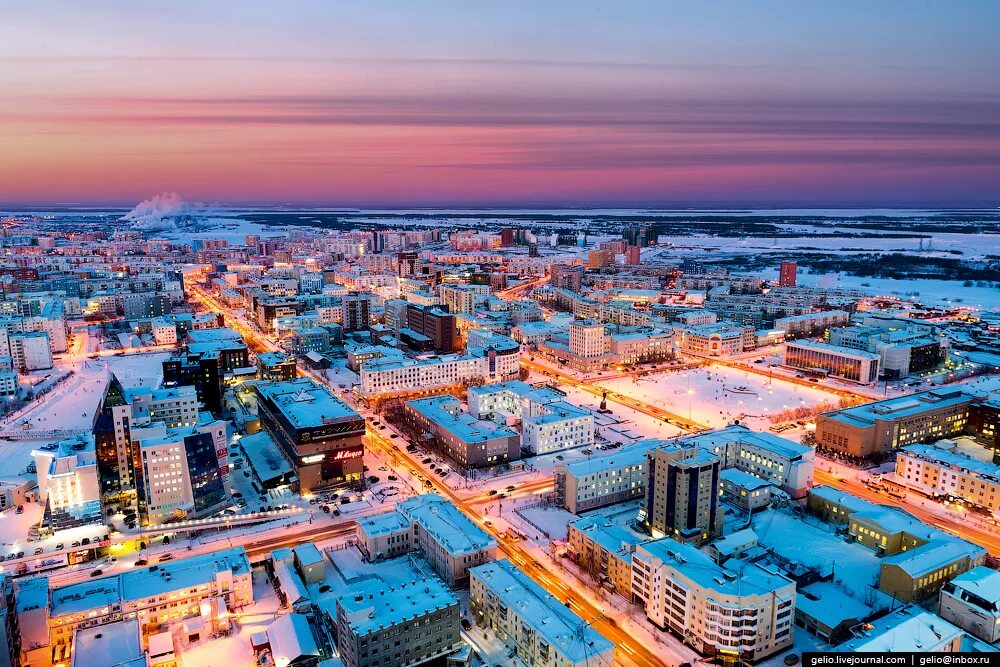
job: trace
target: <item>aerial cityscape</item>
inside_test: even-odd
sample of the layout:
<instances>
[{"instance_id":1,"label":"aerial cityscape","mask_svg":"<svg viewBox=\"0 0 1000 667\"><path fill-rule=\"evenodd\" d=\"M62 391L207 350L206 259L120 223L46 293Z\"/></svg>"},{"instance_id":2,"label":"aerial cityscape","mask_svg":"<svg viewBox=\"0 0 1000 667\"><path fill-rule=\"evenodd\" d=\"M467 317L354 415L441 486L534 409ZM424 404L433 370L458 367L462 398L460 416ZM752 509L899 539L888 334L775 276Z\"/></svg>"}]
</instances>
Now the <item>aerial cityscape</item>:
<instances>
[{"instance_id":1,"label":"aerial cityscape","mask_svg":"<svg viewBox=\"0 0 1000 667\"><path fill-rule=\"evenodd\" d=\"M1000 80L1000 7L985 2L811 5L776 0L716 7L635 1L469 6L434 0L421 9L399 3L143 3L8 5L0 33L0 667L565 667L844 664L845 654L977 654L988 665L1000 648Z\"/></svg>"}]
</instances>

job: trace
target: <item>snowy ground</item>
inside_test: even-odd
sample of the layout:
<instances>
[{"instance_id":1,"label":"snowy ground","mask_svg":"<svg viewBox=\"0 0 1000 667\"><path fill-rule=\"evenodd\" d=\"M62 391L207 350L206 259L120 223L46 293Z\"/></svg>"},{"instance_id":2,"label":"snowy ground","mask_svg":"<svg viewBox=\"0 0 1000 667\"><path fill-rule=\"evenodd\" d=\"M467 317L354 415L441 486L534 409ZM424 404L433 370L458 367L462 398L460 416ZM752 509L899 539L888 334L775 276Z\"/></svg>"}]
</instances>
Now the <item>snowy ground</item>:
<instances>
[{"instance_id":1,"label":"snowy ground","mask_svg":"<svg viewBox=\"0 0 1000 667\"><path fill-rule=\"evenodd\" d=\"M840 398L820 388L806 387L776 378L771 378L746 371L714 365L689 370L606 380L599 384L622 394L659 407L713 428L725 427L737 419L754 430L765 431L771 424L767 416L792 407L819 405L825 403L837 404Z\"/></svg>"},{"instance_id":2,"label":"snowy ground","mask_svg":"<svg viewBox=\"0 0 1000 667\"><path fill-rule=\"evenodd\" d=\"M889 597L873 588L878 579L880 562L874 551L858 543L844 540L843 536L836 535L833 525L825 523L807 515L795 516L780 510L769 510L755 515L752 524L761 545L789 560L818 569L822 576L833 574L834 582L839 584L852 596L865 603L876 607L883 601L888 607Z\"/></svg>"}]
</instances>

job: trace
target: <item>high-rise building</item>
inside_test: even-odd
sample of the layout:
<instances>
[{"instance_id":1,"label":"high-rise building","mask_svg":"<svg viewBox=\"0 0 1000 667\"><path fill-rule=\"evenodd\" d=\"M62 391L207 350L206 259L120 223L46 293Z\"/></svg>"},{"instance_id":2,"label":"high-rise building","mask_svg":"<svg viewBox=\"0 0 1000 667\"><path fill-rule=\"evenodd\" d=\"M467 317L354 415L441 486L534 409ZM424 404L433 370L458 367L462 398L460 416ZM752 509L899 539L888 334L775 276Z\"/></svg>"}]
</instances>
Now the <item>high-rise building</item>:
<instances>
[{"instance_id":1,"label":"high-rise building","mask_svg":"<svg viewBox=\"0 0 1000 667\"><path fill-rule=\"evenodd\" d=\"M341 305L342 315L342 324L344 332L359 331L367 330L370 326L370 297L366 294L350 294L342 297Z\"/></svg>"},{"instance_id":2,"label":"high-rise building","mask_svg":"<svg viewBox=\"0 0 1000 667\"><path fill-rule=\"evenodd\" d=\"M416 267L419 261L417 252L407 251L405 252L400 252L397 254L398 272L398 276L403 277L413 275L416 271Z\"/></svg>"},{"instance_id":3,"label":"high-rise building","mask_svg":"<svg viewBox=\"0 0 1000 667\"><path fill-rule=\"evenodd\" d=\"M668 536L683 542L703 543L721 533L723 517L719 504L719 478L721 470L721 459L713 453L692 444L673 442L647 451L647 479L644 510L642 518L644 525L654 537Z\"/></svg>"},{"instance_id":4,"label":"high-rise building","mask_svg":"<svg viewBox=\"0 0 1000 667\"><path fill-rule=\"evenodd\" d=\"M588 262L587 267L590 269L599 269L614 264L615 255L612 249L596 249L588 252Z\"/></svg>"},{"instance_id":5,"label":"high-rise building","mask_svg":"<svg viewBox=\"0 0 1000 667\"><path fill-rule=\"evenodd\" d=\"M779 276L779 286L794 287L797 283L797 263L792 261L783 261L780 263Z\"/></svg>"},{"instance_id":6,"label":"high-rise building","mask_svg":"<svg viewBox=\"0 0 1000 667\"><path fill-rule=\"evenodd\" d=\"M223 391L221 351L210 351L198 354L189 354L172 357L163 362L163 387L174 387L191 385L195 387L198 400L206 410L213 412L221 412Z\"/></svg>"},{"instance_id":7,"label":"high-rise building","mask_svg":"<svg viewBox=\"0 0 1000 667\"><path fill-rule=\"evenodd\" d=\"M580 291L582 284L582 279L584 271L583 267L559 264L553 264L550 269L550 283L552 287L567 289L576 292Z\"/></svg>"},{"instance_id":8,"label":"high-rise building","mask_svg":"<svg viewBox=\"0 0 1000 667\"><path fill-rule=\"evenodd\" d=\"M505 228L501 230L501 242L502 246L506 247L510 247L515 245L516 230L513 228Z\"/></svg>"},{"instance_id":9,"label":"high-rise building","mask_svg":"<svg viewBox=\"0 0 1000 667\"><path fill-rule=\"evenodd\" d=\"M628 265L641 265L641 248L638 246L630 246L627 247L625 254L626 255L625 262Z\"/></svg>"}]
</instances>

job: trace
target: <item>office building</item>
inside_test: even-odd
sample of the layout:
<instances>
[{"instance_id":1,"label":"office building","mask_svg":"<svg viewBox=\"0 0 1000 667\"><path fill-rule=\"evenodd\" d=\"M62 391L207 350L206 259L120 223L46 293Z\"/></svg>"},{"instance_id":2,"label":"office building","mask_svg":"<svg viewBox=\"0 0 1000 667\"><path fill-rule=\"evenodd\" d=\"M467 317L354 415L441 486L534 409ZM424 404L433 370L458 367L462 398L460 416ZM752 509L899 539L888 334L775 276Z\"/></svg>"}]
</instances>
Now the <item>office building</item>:
<instances>
[{"instance_id":1,"label":"office building","mask_svg":"<svg viewBox=\"0 0 1000 667\"><path fill-rule=\"evenodd\" d=\"M291 381L260 384L255 387L258 403L258 414L262 427L279 447L290 464L295 470L301 493L307 493L315 489L361 481L363 465L365 422L360 415L325 389L305 377Z\"/></svg>"},{"instance_id":2,"label":"office building","mask_svg":"<svg viewBox=\"0 0 1000 667\"><path fill-rule=\"evenodd\" d=\"M646 464L647 480L643 510L639 519L654 538L668 536L680 541L690 541L701 544L721 533L723 517L719 504L721 458L713 453L693 445L675 442L659 446L648 451Z\"/></svg>"},{"instance_id":3,"label":"office building","mask_svg":"<svg viewBox=\"0 0 1000 667\"><path fill-rule=\"evenodd\" d=\"M807 340L785 343L783 364L791 368L816 374L825 375L861 384L872 384L878 381L880 355L864 351Z\"/></svg>"},{"instance_id":4,"label":"office building","mask_svg":"<svg viewBox=\"0 0 1000 667\"><path fill-rule=\"evenodd\" d=\"M562 667L613 667L615 646L592 628L573 611L544 589L507 559L473 568L470 572L470 608L477 625L493 632L512 649L520 660L530 665L558 665Z\"/></svg>"},{"instance_id":5,"label":"office building","mask_svg":"<svg viewBox=\"0 0 1000 667\"><path fill-rule=\"evenodd\" d=\"M291 356L273 352L261 353L257 355L257 378L263 380L275 382L294 380L297 376L297 370L295 358Z\"/></svg>"},{"instance_id":6,"label":"office building","mask_svg":"<svg viewBox=\"0 0 1000 667\"><path fill-rule=\"evenodd\" d=\"M210 431L197 432L194 427L165 429L153 437L143 438L138 442L142 465L142 475L137 477L136 489L139 521L143 525L154 525L173 520L200 518L222 510L229 502L229 496L217 450L216 440Z\"/></svg>"},{"instance_id":7,"label":"office building","mask_svg":"<svg viewBox=\"0 0 1000 667\"><path fill-rule=\"evenodd\" d=\"M959 628L940 617L915 606L904 606L868 624L860 633L837 647L837 651L851 653L871 653L884 654L909 652L919 654L950 653L960 653L966 634Z\"/></svg>"},{"instance_id":8,"label":"office building","mask_svg":"<svg viewBox=\"0 0 1000 667\"><path fill-rule=\"evenodd\" d=\"M513 429L493 421L481 420L462 410L461 401L450 395L407 401L404 405L406 418L415 430L431 435L431 439L423 441L463 468L478 468L506 464L519 459L521 438Z\"/></svg>"},{"instance_id":9,"label":"office building","mask_svg":"<svg viewBox=\"0 0 1000 667\"><path fill-rule=\"evenodd\" d=\"M187 354L171 357L163 362L163 388L174 388L188 385L194 386L198 402L207 410L216 413L221 411L224 391L221 356L219 352L206 352L197 354Z\"/></svg>"},{"instance_id":10,"label":"office building","mask_svg":"<svg viewBox=\"0 0 1000 667\"><path fill-rule=\"evenodd\" d=\"M456 317L444 307L435 305L420 305L411 303L406 305L405 314L405 328L409 329L430 339L434 351L441 353L451 353L459 349L459 342Z\"/></svg>"},{"instance_id":11,"label":"office building","mask_svg":"<svg viewBox=\"0 0 1000 667\"><path fill-rule=\"evenodd\" d=\"M819 414L816 418L815 438L819 446L840 453L858 457L885 455L896 449L910 444L934 441L963 433L972 405L981 402L981 398L956 388L942 388Z\"/></svg>"}]
</instances>

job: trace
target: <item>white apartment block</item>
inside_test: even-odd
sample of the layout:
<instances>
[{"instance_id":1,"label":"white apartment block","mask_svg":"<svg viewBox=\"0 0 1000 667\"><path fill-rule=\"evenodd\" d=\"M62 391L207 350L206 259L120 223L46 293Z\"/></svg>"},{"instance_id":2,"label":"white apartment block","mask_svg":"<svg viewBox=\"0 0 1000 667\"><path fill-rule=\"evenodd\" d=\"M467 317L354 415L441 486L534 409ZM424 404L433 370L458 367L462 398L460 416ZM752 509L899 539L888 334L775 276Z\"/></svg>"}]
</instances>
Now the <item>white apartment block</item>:
<instances>
[{"instance_id":1,"label":"white apartment block","mask_svg":"<svg viewBox=\"0 0 1000 667\"><path fill-rule=\"evenodd\" d=\"M438 289L441 304L448 306L451 313L473 313L478 297L489 295L489 285L462 285L440 285Z\"/></svg>"},{"instance_id":2,"label":"white apartment block","mask_svg":"<svg viewBox=\"0 0 1000 667\"><path fill-rule=\"evenodd\" d=\"M177 327L174 321L168 318L162 317L156 317L151 322L151 327L154 343L157 345L173 345L177 343Z\"/></svg>"},{"instance_id":3,"label":"white apartment block","mask_svg":"<svg viewBox=\"0 0 1000 667\"><path fill-rule=\"evenodd\" d=\"M646 469L646 452L651 448L663 443L659 440L642 441L609 455L556 466L554 472L557 502L569 512L577 514L608 505L644 497L647 476Z\"/></svg>"},{"instance_id":4,"label":"white apartment block","mask_svg":"<svg viewBox=\"0 0 1000 667\"><path fill-rule=\"evenodd\" d=\"M796 591L795 583L779 573L753 563L737 562L735 570L720 566L695 547L666 538L637 546L633 556L633 597L644 607L647 618L659 628L671 631L705 655L737 655L744 660L757 661L792 645Z\"/></svg>"},{"instance_id":5,"label":"white apartment block","mask_svg":"<svg viewBox=\"0 0 1000 667\"><path fill-rule=\"evenodd\" d=\"M193 497L183 438L164 437L144 440L139 444L146 478L144 484L149 524L159 524L168 519L180 518L179 510L193 505Z\"/></svg>"},{"instance_id":6,"label":"white apartment block","mask_svg":"<svg viewBox=\"0 0 1000 667\"><path fill-rule=\"evenodd\" d=\"M131 406L132 423L137 426L141 426L156 422L162 422L169 428L197 425L199 418L199 406L195 387L189 385L162 389L136 388L126 390L126 397Z\"/></svg>"},{"instance_id":7,"label":"white apartment block","mask_svg":"<svg viewBox=\"0 0 1000 667\"><path fill-rule=\"evenodd\" d=\"M52 352L48 334L44 332L22 332L9 334L10 354L15 368L23 372L27 372L52 368L53 363Z\"/></svg>"},{"instance_id":8,"label":"white apartment block","mask_svg":"<svg viewBox=\"0 0 1000 667\"><path fill-rule=\"evenodd\" d=\"M978 566L954 578L943 586L939 594L939 616L983 641L992 644L1000 640L1000 572L984 566Z\"/></svg>"},{"instance_id":9,"label":"white apartment block","mask_svg":"<svg viewBox=\"0 0 1000 667\"><path fill-rule=\"evenodd\" d=\"M574 406L563 401L546 406L549 412L522 420L521 447L535 454L540 455L555 452L571 448L591 446L594 442L594 422L592 413L588 410Z\"/></svg>"}]
</instances>

